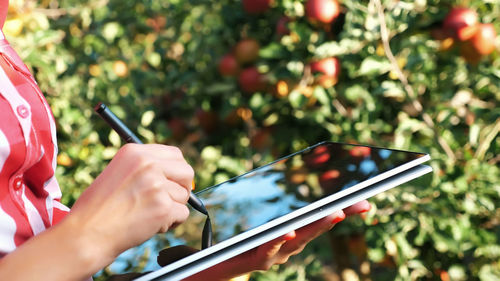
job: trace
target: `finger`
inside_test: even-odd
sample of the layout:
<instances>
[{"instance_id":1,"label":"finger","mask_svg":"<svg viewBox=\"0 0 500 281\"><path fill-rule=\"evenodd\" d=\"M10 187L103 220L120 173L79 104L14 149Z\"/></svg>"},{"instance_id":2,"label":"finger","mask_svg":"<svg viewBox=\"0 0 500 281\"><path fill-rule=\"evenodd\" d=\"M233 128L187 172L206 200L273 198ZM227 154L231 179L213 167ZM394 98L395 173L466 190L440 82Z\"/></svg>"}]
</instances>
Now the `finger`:
<instances>
[{"instance_id":1,"label":"finger","mask_svg":"<svg viewBox=\"0 0 500 281\"><path fill-rule=\"evenodd\" d=\"M335 213L310 224L297 230L296 231L296 237L285 244L280 252L282 254L288 255L293 253L302 248L308 243L323 233L329 230L337 223L341 221L345 218L345 213L341 210L335 211Z\"/></svg>"},{"instance_id":2,"label":"finger","mask_svg":"<svg viewBox=\"0 0 500 281\"><path fill-rule=\"evenodd\" d=\"M264 243L266 244L260 246L257 250L257 256L261 257L266 260L269 260L273 258L280 250L282 246L286 241L287 240L281 239L277 241L275 241L272 243Z\"/></svg>"},{"instance_id":3,"label":"finger","mask_svg":"<svg viewBox=\"0 0 500 281\"><path fill-rule=\"evenodd\" d=\"M293 231L286 234L268 242L262 245L257 248L257 256L269 258L274 256L280 249L282 245L288 241L292 240L296 237L296 233L297 232Z\"/></svg>"},{"instance_id":4,"label":"finger","mask_svg":"<svg viewBox=\"0 0 500 281\"><path fill-rule=\"evenodd\" d=\"M163 170L166 177L178 183L189 190L191 190L194 176L194 171L192 167L187 163L183 155L181 150L177 147L173 146L168 146L157 144L148 144L145 152L150 158L155 160Z\"/></svg>"},{"instance_id":5,"label":"finger","mask_svg":"<svg viewBox=\"0 0 500 281\"><path fill-rule=\"evenodd\" d=\"M368 201L364 200L344 209L345 214L348 216L355 215L353 214L358 214L362 213L367 212L371 209L371 205Z\"/></svg>"},{"instance_id":6,"label":"finger","mask_svg":"<svg viewBox=\"0 0 500 281\"><path fill-rule=\"evenodd\" d=\"M190 193L187 189L176 182L170 180L166 180L165 187L172 200L182 204L186 204L189 198Z\"/></svg>"},{"instance_id":7,"label":"finger","mask_svg":"<svg viewBox=\"0 0 500 281\"><path fill-rule=\"evenodd\" d=\"M165 160L178 159L184 159L183 153L182 152L178 147L159 144L146 144L148 152L151 157L153 157Z\"/></svg>"},{"instance_id":8,"label":"finger","mask_svg":"<svg viewBox=\"0 0 500 281\"><path fill-rule=\"evenodd\" d=\"M142 187L146 192L154 198L161 196L160 198L163 200L168 200L169 197L173 201L180 203L185 204L189 198L189 191L178 183L172 180L170 180L162 176L162 172L161 168L155 166L151 168L150 167L148 172L136 177L133 179L135 183L134 186Z\"/></svg>"},{"instance_id":9,"label":"finger","mask_svg":"<svg viewBox=\"0 0 500 281\"><path fill-rule=\"evenodd\" d=\"M275 264L278 252L279 252L283 244L285 244L286 240L280 239L274 241L266 243L249 252L251 254L249 259L247 257L247 262L253 270L268 270L271 266Z\"/></svg>"},{"instance_id":10,"label":"finger","mask_svg":"<svg viewBox=\"0 0 500 281\"><path fill-rule=\"evenodd\" d=\"M192 187L192 183L194 178L194 170L186 161L182 159L183 160L170 161L165 163L161 163L163 170L164 176L168 179L176 182L183 187L188 191L191 191Z\"/></svg>"},{"instance_id":11,"label":"finger","mask_svg":"<svg viewBox=\"0 0 500 281\"><path fill-rule=\"evenodd\" d=\"M189 216L189 210L187 206L176 202L172 202L171 206L168 211L170 212L169 213L165 218L166 220L163 225L158 232L160 233L164 233L170 229L174 228L185 221L186 221Z\"/></svg>"},{"instance_id":12,"label":"finger","mask_svg":"<svg viewBox=\"0 0 500 281\"><path fill-rule=\"evenodd\" d=\"M165 171L160 167L156 167L152 168L152 173L150 173L150 177L156 177L155 181L158 183L163 183L162 188L164 188L170 196L172 200L186 205L188 199L190 195L191 189L180 183L179 179L183 176L178 174L183 172L182 169L183 169L182 165L172 165L178 169L174 174L170 173L169 176L165 175ZM188 167L189 170L191 167L186 166L187 164L186 162L184 168ZM162 178L162 172L164 176Z\"/></svg>"},{"instance_id":13,"label":"finger","mask_svg":"<svg viewBox=\"0 0 500 281\"><path fill-rule=\"evenodd\" d=\"M174 219L175 217L174 223L176 224L180 224L186 221L189 216L190 212L188 207L184 204L174 202L173 208L170 210L174 213Z\"/></svg>"}]
</instances>

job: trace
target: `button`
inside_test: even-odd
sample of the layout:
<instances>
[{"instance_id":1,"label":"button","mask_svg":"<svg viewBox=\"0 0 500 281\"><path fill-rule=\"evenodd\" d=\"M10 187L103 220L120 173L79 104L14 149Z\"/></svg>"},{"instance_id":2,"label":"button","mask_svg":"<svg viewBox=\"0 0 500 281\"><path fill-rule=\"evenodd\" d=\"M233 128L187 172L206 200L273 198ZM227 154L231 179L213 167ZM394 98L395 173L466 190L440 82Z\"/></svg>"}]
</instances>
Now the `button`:
<instances>
[{"instance_id":1,"label":"button","mask_svg":"<svg viewBox=\"0 0 500 281\"><path fill-rule=\"evenodd\" d=\"M27 118L29 115L29 111L27 107L28 106L23 105L19 105L17 108L17 112L21 118Z\"/></svg>"},{"instance_id":2,"label":"button","mask_svg":"<svg viewBox=\"0 0 500 281\"><path fill-rule=\"evenodd\" d=\"M13 187L15 191L16 191L20 190L23 184L22 179L20 178L16 178L13 182Z\"/></svg>"}]
</instances>

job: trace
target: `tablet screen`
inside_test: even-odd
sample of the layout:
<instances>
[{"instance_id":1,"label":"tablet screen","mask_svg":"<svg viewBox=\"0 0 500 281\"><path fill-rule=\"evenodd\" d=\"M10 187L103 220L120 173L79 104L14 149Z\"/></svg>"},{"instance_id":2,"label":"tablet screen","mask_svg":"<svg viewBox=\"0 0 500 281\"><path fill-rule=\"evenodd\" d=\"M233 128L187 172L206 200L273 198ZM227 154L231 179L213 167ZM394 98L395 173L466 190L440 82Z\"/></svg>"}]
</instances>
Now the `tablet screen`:
<instances>
[{"instance_id":1,"label":"tablet screen","mask_svg":"<svg viewBox=\"0 0 500 281\"><path fill-rule=\"evenodd\" d=\"M252 229L307 205L317 200L354 186L359 183L416 159L425 156L425 154L363 146L325 142L286 157L220 184L206 189L197 194L207 207L212 221L214 243L220 242L248 230ZM204 217L192 211L192 220L201 233Z\"/></svg>"}]
</instances>

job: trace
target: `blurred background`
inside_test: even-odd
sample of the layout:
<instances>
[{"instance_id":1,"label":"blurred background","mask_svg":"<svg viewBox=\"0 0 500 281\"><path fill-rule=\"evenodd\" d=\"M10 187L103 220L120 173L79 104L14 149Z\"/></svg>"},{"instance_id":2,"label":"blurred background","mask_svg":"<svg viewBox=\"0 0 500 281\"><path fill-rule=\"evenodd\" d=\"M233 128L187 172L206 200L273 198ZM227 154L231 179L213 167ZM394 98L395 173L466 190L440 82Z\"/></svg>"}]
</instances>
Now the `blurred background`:
<instances>
[{"instance_id":1,"label":"blurred background","mask_svg":"<svg viewBox=\"0 0 500 281\"><path fill-rule=\"evenodd\" d=\"M434 173L372 198L373 208L367 215L346 220L308 246L302 254L269 271L246 276L252 280L500 280L500 183L499 178L500 132L500 2L496 0L427 0L405 1L389 0L353 1L319 0L227 0L213 1L191 0L148 0L10 0L9 15L3 31L7 38L32 70L48 100L56 117L59 142L58 178L64 194L63 203L70 206L101 171L123 143L92 111L99 101L105 102L143 141L178 145L195 169L197 191L285 155L324 140L364 144L429 153ZM159 235L136 249L130 250L114 264L96 275L96 280L103 280L113 273L149 270L160 249L169 245L167 235ZM174 231L199 236L180 226Z\"/></svg>"}]
</instances>

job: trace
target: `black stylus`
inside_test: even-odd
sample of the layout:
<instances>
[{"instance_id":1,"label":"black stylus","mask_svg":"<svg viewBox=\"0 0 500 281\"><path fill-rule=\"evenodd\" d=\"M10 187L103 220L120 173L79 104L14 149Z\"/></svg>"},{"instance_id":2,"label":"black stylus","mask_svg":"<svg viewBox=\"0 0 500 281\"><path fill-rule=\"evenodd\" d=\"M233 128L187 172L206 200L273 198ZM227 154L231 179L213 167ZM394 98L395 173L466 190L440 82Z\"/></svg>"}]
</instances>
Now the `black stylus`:
<instances>
[{"instance_id":1,"label":"black stylus","mask_svg":"<svg viewBox=\"0 0 500 281\"><path fill-rule=\"evenodd\" d=\"M101 117L104 120L115 130L122 139L128 143L133 143L144 144L123 122L104 104L100 102L96 105L94 109ZM200 199L197 198L194 193L191 192L188 202L193 208L202 213L208 216L208 213L206 208Z\"/></svg>"}]
</instances>

